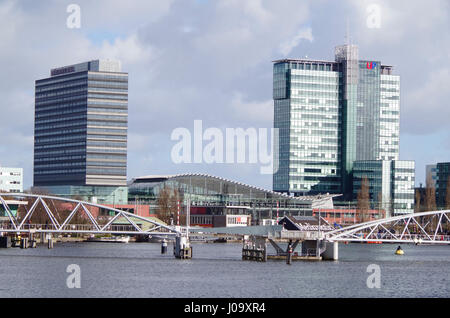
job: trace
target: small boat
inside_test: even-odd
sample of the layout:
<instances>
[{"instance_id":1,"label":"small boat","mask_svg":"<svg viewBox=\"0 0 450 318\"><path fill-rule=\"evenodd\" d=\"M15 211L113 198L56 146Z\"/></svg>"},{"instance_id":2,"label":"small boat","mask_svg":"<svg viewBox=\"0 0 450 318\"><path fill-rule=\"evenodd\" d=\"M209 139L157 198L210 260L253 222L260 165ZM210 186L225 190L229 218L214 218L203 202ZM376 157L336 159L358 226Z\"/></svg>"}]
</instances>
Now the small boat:
<instances>
[{"instance_id":1,"label":"small boat","mask_svg":"<svg viewBox=\"0 0 450 318\"><path fill-rule=\"evenodd\" d=\"M397 250L395 252L396 255L404 255L404 251L402 250L400 246L398 246Z\"/></svg>"},{"instance_id":2,"label":"small boat","mask_svg":"<svg viewBox=\"0 0 450 318\"><path fill-rule=\"evenodd\" d=\"M130 239L130 237L128 236L121 236L119 237L114 236L110 237L90 237L85 241L88 242L98 242L117 243L128 243Z\"/></svg>"}]
</instances>

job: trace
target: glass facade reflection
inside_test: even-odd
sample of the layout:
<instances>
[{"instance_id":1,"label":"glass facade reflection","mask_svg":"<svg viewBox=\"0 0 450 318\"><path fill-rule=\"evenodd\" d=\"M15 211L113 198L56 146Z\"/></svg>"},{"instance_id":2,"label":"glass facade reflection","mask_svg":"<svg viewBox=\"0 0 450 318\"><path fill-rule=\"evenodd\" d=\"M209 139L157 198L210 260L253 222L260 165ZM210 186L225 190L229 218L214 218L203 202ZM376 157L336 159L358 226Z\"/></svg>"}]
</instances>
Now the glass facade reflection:
<instances>
[{"instance_id":1,"label":"glass facade reflection","mask_svg":"<svg viewBox=\"0 0 450 318\"><path fill-rule=\"evenodd\" d=\"M374 209L382 209L386 211L386 216L390 216L394 214L414 213L414 196L415 174L415 165L414 161L392 160L365 160L354 162L353 173L353 199L356 200L358 192L361 188L362 180L368 178L370 200Z\"/></svg>"},{"instance_id":2,"label":"glass facade reflection","mask_svg":"<svg viewBox=\"0 0 450 318\"><path fill-rule=\"evenodd\" d=\"M399 120L400 98L400 77L392 74L392 66L382 65L380 61L360 60L357 45L342 45L335 48L335 61L324 61L305 59L287 59L274 61L273 72L274 127L279 129L279 141L277 145L279 156L279 168L273 177L273 190L298 195L322 193L342 193L345 199L351 200L353 196L353 168L355 161L368 160L399 160Z\"/></svg>"},{"instance_id":3,"label":"glass facade reflection","mask_svg":"<svg viewBox=\"0 0 450 318\"><path fill-rule=\"evenodd\" d=\"M120 62L96 60L51 70L51 77L36 81L35 94L35 129L34 152L34 187L69 185L84 186L126 186L127 145L128 101L128 74L121 72Z\"/></svg>"}]
</instances>

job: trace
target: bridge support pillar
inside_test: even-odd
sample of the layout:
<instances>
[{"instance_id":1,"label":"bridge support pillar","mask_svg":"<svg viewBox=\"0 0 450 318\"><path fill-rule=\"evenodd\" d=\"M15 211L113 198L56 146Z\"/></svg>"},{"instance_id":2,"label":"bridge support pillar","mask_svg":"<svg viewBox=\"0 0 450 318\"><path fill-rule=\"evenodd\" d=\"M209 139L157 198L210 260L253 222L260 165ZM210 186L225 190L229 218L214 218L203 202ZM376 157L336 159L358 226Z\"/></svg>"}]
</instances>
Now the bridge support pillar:
<instances>
[{"instance_id":1,"label":"bridge support pillar","mask_svg":"<svg viewBox=\"0 0 450 318\"><path fill-rule=\"evenodd\" d=\"M1 236L0 239L0 248L10 248L11 246L11 237L7 236Z\"/></svg>"},{"instance_id":2,"label":"bridge support pillar","mask_svg":"<svg viewBox=\"0 0 450 318\"><path fill-rule=\"evenodd\" d=\"M192 257L192 247L191 247L187 237L185 236L176 236L175 241L174 250L174 254L176 258L183 259L191 259Z\"/></svg>"},{"instance_id":3,"label":"bridge support pillar","mask_svg":"<svg viewBox=\"0 0 450 318\"><path fill-rule=\"evenodd\" d=\"M325 244L326 248L322 255L322 259L325 260L338 260L338 242L326 242Z\"/></svg>"},{"instance_id":4,"label":"bridge support pillar","mask_svg":"<svg viewBox=\"0 0 450 318\"><path fill-rule=\"evenodd\" d=\"M21 238L20 241L20 248L23 249L27 249L29 246L29 242L28 238Z\"/></svg>"}]
</instances>

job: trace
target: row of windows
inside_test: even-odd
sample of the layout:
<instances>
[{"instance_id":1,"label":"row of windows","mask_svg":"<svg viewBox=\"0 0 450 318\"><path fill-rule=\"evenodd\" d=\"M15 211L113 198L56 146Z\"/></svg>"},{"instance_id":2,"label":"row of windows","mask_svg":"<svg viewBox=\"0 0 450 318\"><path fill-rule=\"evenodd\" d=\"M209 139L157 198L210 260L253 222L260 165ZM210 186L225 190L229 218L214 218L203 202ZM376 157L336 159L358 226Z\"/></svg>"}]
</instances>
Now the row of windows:
<instances>
[{"instance_id":1,"label":"row of windows","mask_svg":"<svg viewBox=\"0 0 450 318\"><path fill-rule=\"evenodd\" d=\"M116 135L126 135L127 133L127 129L123 129L118 127L116 128L96 128L90 127L88 124L88 135L94 134L105 133L110 133Z\"/></svg>"},{"instance_id":2,"label":"row of windows","mask_svg":"<svg viewBox=\"0 0 450 318\"><path fill-rule=\"evenodd\" d=\"M76 74L72 74L68 76L54 77L37 81L36 82L36 87L41 87L45 85L51 85L63 82L69 83L67 82L83 79L87 79L87 74L83 72L84 73Z\"/></svg>"},{"instance_id":3,"label":"row of windows","mask_svg":"<svg viewBox=\"0 0 450 318\"><path fill-rule=\"evenodd\" d=\"M127 127L127 122L123 122L117 121L113 122L103 121L97 121L89 120L88 123L89 125L102 126L110 126L123 127Z\"/></svg>"},{"instance_id":4,"label":"row of windows","mask_svg":"<svg viewBox=\"0 0 450 318\"><path fill-rule=\"evenodd\" d=\"M62 142L72 140L77 140L82 141L86 139L86 135L71 135L67 136L52 137L42 138L35 138L36 145L37 144L52 142Z\"/></svg>"},{"instance_id":5,"label":"row of windows","mask_svg":"<svg viewBox=\"0 0 450 318\"><path fill-rule=\"evenodd\" d=\"M78 86L70 89L60 89L43 93L37 93L36 96L36 100L49 99L49 100L56 96L67 95L81 95L76 93L81 93L86 92L86 86Z\"/></svg>"},{"instance_id":6,"label":"row of windows","mask_svg":"<svg viewBox=\"0 0 450 318\"><path fill-rule=\"evenodd\" d=\"M62 105L59 103L55 103L49 106L44 107L36 105L36 113L47 111L59 110L63 108L67 109L75 107L82 106L87 107L87 99L85 99L83 100L65 103Z\"/></svg>"},{"instance_id":7,"label":"row of windows","mask_svg":"<svg viewBox=\"0 0 450 318\"><path fill-rule=\"evenodd\" d=\"M83 155L71 155L61 156L43 157L39 157L34 159L34 162L39 162L54 161L73 160L82 160L86 159L86 155L85 154Z\"/></svg>"},{"instance_id":8,"label":"row of windows","mask_svg":"<svg viewBox=\"0 0 450 318\"><path fill-rule=\"evenodd\" d=\"M306 83L309 81L313 83L331 83L336 84L338 80L336 76L327 76L326 74L306 75L299 75L291 74L290 78L292 82L299 82Z\"/></svg>"},{"instance_id":9,"label":"row of windows","mask_svg":"<svg viewBox=\"0 0 450 318\"><path fill-rule=\"evenodd\" d=\"M37 119L35 122L35 124L39 125L40 124L50 123L59 122L63 122L77 120L84 122L86 121L87 117L87 115L85 114L80 114L82 115L70 116L59 118L41 119Z\"/></svg>"},{"instance_id":10,"label":"row of windows","mask_svg":"<svg viewBox=\"0 0 450 318\"><path fill-rule=\"evenodd\" d=\"M77 153L81 154L86 153L86 150L83 146L82 148L68 149L59 150L53 151L49 151L47 150L43 151L35 152L35 158L42 158L50 156L61 155L63 155Z\"/></svg>"},{"instance_id":11,"label":"row of windows","mask_svg":"<svg viewBox=\"0 0 450 318\"><path fill-rule=\"evenodd\" d=\"M86 144L86 142L71 142L67 143L61 144L41 145L35 145L35 150L44 149L59 148L64 147L68 147L85 146Z\"/></svg>"},{"instance_id":12,"label":"row of windows","mask_svg":"<svg viewBox=\"0 0 450 318\"><path fill-rule=\"evenodd\" d=\"M87 139L90 140L107 140L118 141L122 140L125 141L127 140L127 136L125 135L116 135L118 136L110 135L106 135L98 134L92 135L94 134L89 134Z\"/></svg>"},{"instance_id":13,"label":"row of windows","mask_svg":"<svg viewBox=\"0 0 450 318\"><path fill-rule=\"evenodd\" d=\"M127 88L115 88L99 87L89 86L88 88L88 92L104 92L119 93L123 93L127 94L128 90Z\"/></svg>"},{"instance_id":14,"label":"row of windows","mask_svg":"<svg viewBox=\"0 0 450 318\"><path fill-rule=\"evenodd\" d=\"M89 153L87 157L88 160L93 159L105 159L119 161L126 161L127 157L121 154L110 154L106 155L96 154L91 154Z\"/></svg>"},{"instance_id":15,"label":"row of windows","mask_svg":"<svg viewBox=\"0 0 450 318\"><path fill-rule=\"evenodd\" d=\"M79 122L63 122L65 123L56 124L52 125L38 126L35 127L35 131L50 130L60 128L67 128L79 126L85 126L85 123Z\"/></svg>"},{"instance_id":16,"label":"row of windows","mask_svg":"<svg viewBox=\"0 0 450 318\"><path fill-rule=\"evenodd\" d=\"M71 162L64 162L53 164L39 164L34 166L35 169L45 169L59 167L84 167L85 165L85 161L73 161Z\"/></svg>"},{"instance_id":17,"label":"row of windows","mask_svg":"<svg viewBox=\"0 0 450 318\"><path fill-rule=\"evenodd\" d=\"M129 89L128 88L128 84L126 83L109 82L95 81L89 80L88 85L89 88L93 87L106 88Z\"/></svg>"},{"instance_id":18,"label":"row of windows","mask_svg":"<svg viewBox=\"0 0 450 318\"><path fill-rule=\"evenodd\" d=\"M118 102L120 101L114 102L109 101L97 100L89 99L88 101L88 105L103 105L120 106L126 106L127 104L127 102Z\"/></svg>"},{"instance_id":19,"label":"row of windows","mask_svg":"<svg viewBox=\"0 0 450 318\"><path fill-rule=\"evenodd\" d=\"M60 174L72 174L85 173L86 171L86 169L60 169L56 170L35 170L34 173L36 175L41 175Z\"/></svg>"},{"instance_id":20,"label":"row of windows","mask_svg":"<svg viewBox=\"0 0 450 318\"><path fill-rule=\"evenodd\" d=\"M323 91L336 91L339 89L339 85L336 83L332 84L318 83L313 83L295 82L291 82L290 88L293 89L293 88L300 89L298 88L305 89L317 89Z\"/></svg>"},{"instance_id":21,"label":"row of windows","mask_svg":"<svg viewBox=\"0 0 450 318\"><path fill-rule=\"evenodd\" d=\"M80 86L87 87L87 78L82 78L81 80L77 80L64 82L58 84L52 85L40 86L36 86L35 92L37 93L49 91L53 90L57 90L67 88L75 87Z\"/></svg>"},{"instance_id":22,"label":"row of windows","mask_svg":"<svg viewBox=\"0 0 450 318\"><path fill-rule=\"evenodd\" d=\"M122 100L128 100L128 95L124 95L105 93L104 94L98 93L88 93L88 98L96 98L103 99Z\"/></svg>"},{"instance_id":23,"label":"row of windows","mask_svg":"<svg viewBox=\"0 0 450 318\"><path fill-rule=\"evenodd\" d=\"M96 114L88 113L87 119L88 117L89 122L91 122L91 120L107 120L113 122L127 122L127 114L120 113L120 114L100 115Z\"/></svg>"},{"instance_id":24,"label":"row of windows","mask_svg":"<svg viewBox=\"0 0 450 318\"><path fill-rule=\"evenodd\" d=\"M122 169L87 169L86 173L89 174L98 174L102 175L106 174L121 175L126 175L126 168Z\"/></svg>"},{"instance_id":25,"label":"row of windows","mask_svg":"<svg viewBox=\"0 0 450 318\"><path fill-rule=\"evenodd\" d=\"M104 107L90 107L92 106L88 107L88 114L92 112L111 113L128 113L128 110L126 106L121 108L115 107L106 106Z\"/></svg>"},{"instance_id":26,"label":"row of windows","mask_svg":"<svg viewBox=\"0 0 450 318\"><path fill-rule=\"evenodd\" d=\"M113 142L101 141L102 142L94 141L87 141L87 145L90 146L110 147L126 147L126 141L117 142Z\"/></svg>"},{"instance_id":27,"label":"row of windows","mask_svg":"<svg viewBox=\"0 0 450 318\"><path fill-rule=\"evenodd\" d=\"M110 149L102 147L95 147L91 146L87 148L87 152L88 154L95 153L109 153L114 154L112 153L121 154L125 154L127 153L127 149L125 148Z\"/></svg>"},{"instance_id":28,"label":"row of windows","mask_svg":"<svg viewBox=\"0 0 450 318\"><path fill-rule=\"evenodd\" d=\"M60 116L75 113L85 112L86 110L86 106L82 106L84 107L66 108L62 108L62 109L58 111L44 112L40 112L35 115L35 118L40 118L52 116Z\"/></svg>"},{"instance_id":29,"label":"row of windows","mask_svg":"<svg viewBox=\"0 0 450 318\"><path fill-rule=\"evenodd\" d=\"M88 77L90 82L92 81L90 80L97 81L104 81L123 82L128 82L128 75L126 74L122 75L106 74L98 74L92 73L90 72Z\"/></svg>"}]
</instances>

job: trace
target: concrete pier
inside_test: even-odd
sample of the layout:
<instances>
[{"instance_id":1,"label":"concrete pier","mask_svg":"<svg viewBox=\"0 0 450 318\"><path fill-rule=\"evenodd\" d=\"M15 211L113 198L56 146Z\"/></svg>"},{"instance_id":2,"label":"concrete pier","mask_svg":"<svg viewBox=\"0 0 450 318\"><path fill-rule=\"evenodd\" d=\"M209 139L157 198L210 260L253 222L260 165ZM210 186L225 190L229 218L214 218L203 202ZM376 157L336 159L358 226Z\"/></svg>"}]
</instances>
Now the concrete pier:
<instances>
[{"instance_id":1,"label":"concrete pier","mask_svg":"<svg viewBox=\"0 0 450 318\"><path fill-rule=\"evenodd\" d=\"M11 246L11 237L7 236L0 236L0 248L10 248Z\"/></svg>"},{"instance_id":2,"label":"concrete pier","mask_svg":"<svg viewBox=\"0 0 450 318\"><path fill-rule=\"evenodd\" d=\"M20 248L23 249L27 249L29 247L29 243L28 238L21 238L20 241Z\"/></svg>"},{"instance_id":3,"label":"concrete pier","mask_svg":"<svg viewBox=\"0 0 450 318\"><path fill-rule=\"evenodd\" d=\"M246 260L263 262L267 262L267 246L265 238L261 237L251 236L248 240L243 240L242 255L242 260Z\"/></svg>"},{"instance_id":4,"label":"concrete pier","mask_svg":"<svg viewBox=\"0 0 450 318\"><path fill-rule=\"evenodd\" d=\"M326 242L325 245L325 250L322 254L322 258L325 260L338 260L338 242Z\"/></svg>"},{"instance_id":5,"label":"concrete pier","mask_svg":"<svg viewBox=\"0 0 450 318\"><path fill-rule=\"evenodd\" d=\"M175 238L174 249L174 255L176 258L183 259L191 259L192 257L192 247L189 242L187 237L185 236L178 236Z\"/></svg>"}]
</instances>

